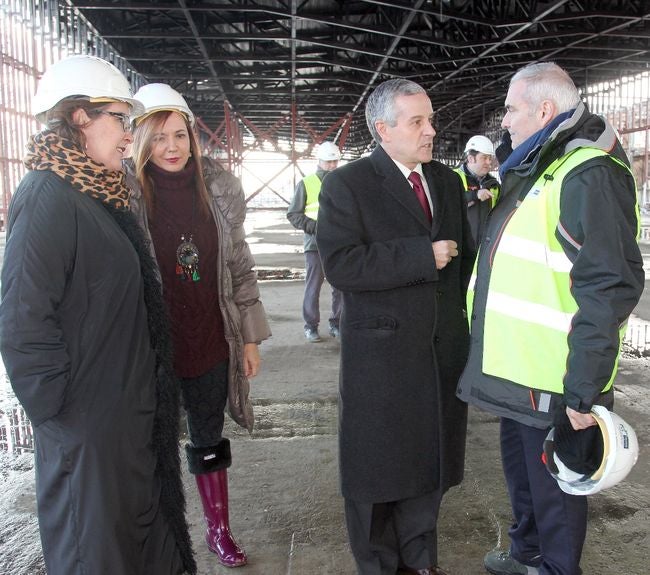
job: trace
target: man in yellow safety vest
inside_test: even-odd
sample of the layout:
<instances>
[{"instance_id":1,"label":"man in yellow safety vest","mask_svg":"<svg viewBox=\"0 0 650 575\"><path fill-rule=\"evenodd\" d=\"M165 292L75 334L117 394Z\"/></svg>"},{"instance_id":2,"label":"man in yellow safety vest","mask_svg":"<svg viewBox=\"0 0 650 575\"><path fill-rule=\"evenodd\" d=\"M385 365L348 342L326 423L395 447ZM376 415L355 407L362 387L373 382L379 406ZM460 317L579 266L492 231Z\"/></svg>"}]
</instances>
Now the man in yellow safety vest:
<instances>
[{"instance_id":1,"label":"man in yellow safety vest","mask_svg":"<svg viewBox=\"0 0 650 575\"><path fill-rule=\"evenodd\" d=\"M493 144L487 137L480 135L475 135L468 140L465 147L465 160L459 167L454 170L460 177L464 187L467 204L467 215L474 241L478 246L482 234L483 226L489 212L496 203L499 190L499 185L497 180L490 172L493 167L495 153Z\"/></svg>"},{"instance_id":2,"label":"man in yellow safety vest","mask_svg":"<svg viewBox=\"0 0 650 575\"><path fill-rule=\"evenodd\" d=\"M304 246L306 273L303 306L304 331L307 341L313 343L320 342L321 338L318 330L320 319L320 291L325 278L316 243L316 231L319 203L319 197L322 181L327 174L336 168L341 156L339 148L335 143L327 141L320 144L317 151L318 167L316 172L303 178L297 185L293 199L287 213L287 218L294 227L304 232ZM329 318L329 332L332 337L339 337L339 322L341 310L341 295L338 289L332 288L332 306Z\"/></svg>"},{"instance_id":3,"label":"man in yellow safety vest","mask_svg":"<svg viewBox=\"0 0 650 575\"><path fill-rule=\"evenodd\" d=\"M468 362L458 387L458 397L501 417L501 454L514 517L508 552L492 551L485 556L485 569L495 575L578 575L587 522L587 497L564 494L541 460L543 442L550 426L563 426L578 444L588 445L597 422L590 413L594 404L613 407L613 382L627 319L639 300L644 286L643 262L637 242L639 223L635 181L614 128L602 117L589 113L569 75L555 63L533 63L519 70L510 81L502 127L510 133L513 151L500 166L501 188L499 200L488 216L468 295L468 316L471 322L471 347Z\"/></svg>"}]
</instances>

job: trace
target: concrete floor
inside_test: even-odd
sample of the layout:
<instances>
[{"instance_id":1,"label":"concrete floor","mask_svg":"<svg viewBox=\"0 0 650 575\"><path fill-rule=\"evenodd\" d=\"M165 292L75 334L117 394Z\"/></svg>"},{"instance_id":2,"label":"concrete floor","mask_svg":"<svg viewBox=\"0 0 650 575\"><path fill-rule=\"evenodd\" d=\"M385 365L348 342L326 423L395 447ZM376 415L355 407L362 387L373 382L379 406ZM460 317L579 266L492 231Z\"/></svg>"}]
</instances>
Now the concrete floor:
<instances>
[{"instance_id":1,"label":"concrete floor","mask_svg":"<svg viewBox=\"0 0 650 575\"><path fill-rule=\"evenodd\" d=\"M203 519L192 476L185 474L189 519L200 575L354 575L354 564L348 548L337 475L337 416L338 342L326 336L320 344L306 344L302 332L301 307L303 285L302 281L262 281L262 298L270 318L274 337L262 345L262 372L251 384L257 422L252 436L228 421L225 434L231 438L234 463L230 470L231 527L249 556L249 565L234 570L221 567L203 543ZM617 383L617 411L636 428L641 447L640 460L625 482L591 498L589 531L582 564L585 575L647 575L650 546L650 398L647 381L649 358L624 358ZM494 548L507 548L510 512L500 465L497 418L471 409L469 427L465 482L445 495L440 518L440 564L452 575L483 575L482 555ZM0 574L39 575L44 572L37 556L39 551L33 501L33 473L24 457L19 465L0 468ZM284 268L289 276L303 267L302 235L289 228L282 213L252 212L249 216L249 237L260 270ZM330 295L324 287L320 312L326 317Z\"/></svg>"},{"instance_id":2,"label":"concrete floor","mask_svg":"<svg viewBox=\"0 0 650 575\"><path fill-rule=\"evenodd\" d=\"M303 283L299 281L271 281L261 283L262 298L272 325L273 337L262 345L262 372L252 383L257 425L251 436L230 424L226 431L232 440L233 464L231 470L231 524L249 555L249 565L236 570L242 575L280 574L293 575L316 574L339 575L356 573L347 542L337 475L336 412L338 369L338 342L329 338L318 344L306 344L302 334L301 306ZM617 386L617 410L636 427L642 448L640 461L625 482L591 499L590 526L582 564L585 575L615 574L640 575L650 573L646 565L650 548L650 465L648 461L650 434L650 401L647 390L648 359L623 359ZM465 482L445 495L440 518L440 564L453 575L483 575L482 556L491 549L507 547L510 510L500 467L497 418L476 410L470 411ZM249 236L259 268L285 268L292 271L304 267L301 251L302 235L287 228L283 214L252 213ZM198 499L189 479L187 487L193 538L202 575L233 573L219 566L202 543L203 525ZM330 296L326 285L322 291L321 312L326 321Z\"/></svg>"}]
</instances>

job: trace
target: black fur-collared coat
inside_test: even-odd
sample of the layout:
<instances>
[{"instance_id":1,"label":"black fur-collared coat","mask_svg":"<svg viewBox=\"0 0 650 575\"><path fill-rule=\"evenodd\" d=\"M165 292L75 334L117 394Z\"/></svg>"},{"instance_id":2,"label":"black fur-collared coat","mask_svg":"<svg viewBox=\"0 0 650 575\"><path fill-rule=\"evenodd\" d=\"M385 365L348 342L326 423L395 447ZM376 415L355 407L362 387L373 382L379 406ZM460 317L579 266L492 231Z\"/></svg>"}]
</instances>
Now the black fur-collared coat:
<instances>
[{"instance_id":1,"label":"black fur-collared coat","mask_svg":"<svg viewBox=\"0 0 650 575\"><path fill-rule=\"evenodd\" d=\"M184 512L178 445L179 389L172 376L169 339L160 289L153 264L133 215L113 210L75 189L52 172L28 172L13 197L9 213L7 240L2 276L2 302L0 306L1 351L14 390L34 426L38 519L48 575L173 575L196 572Z\"/></svg>"}]
</instances>

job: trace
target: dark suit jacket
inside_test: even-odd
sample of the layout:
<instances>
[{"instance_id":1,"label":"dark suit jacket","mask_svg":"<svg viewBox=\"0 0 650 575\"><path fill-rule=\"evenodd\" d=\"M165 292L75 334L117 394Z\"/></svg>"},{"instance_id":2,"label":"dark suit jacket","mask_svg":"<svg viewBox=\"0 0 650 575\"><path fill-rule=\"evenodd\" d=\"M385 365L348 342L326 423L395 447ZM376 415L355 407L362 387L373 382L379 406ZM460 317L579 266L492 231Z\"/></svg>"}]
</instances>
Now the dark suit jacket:
<instances>
[{"instance_id":1,"label":"dark suit jacket","mask_svg":"<svg viewBox=\"0 0 650 575\"><path fill-rule=\"evenodd\" d=\"M343 312L341 320L340 412L340 465L343 496L361 502L393 501L423 495L441 484L444 489L461 481L463 473L467 408L455 397L455 388L468 352L468 324L464 313L466 289L475 255L466 216L464 192L457 174L437 161L422 166L433 201L433 221L430 225L408 181L380 145L370 156L354 161L330 173L321 190L317 235L318 246L328 281L343 292ZM455 239L460 254L441 271L436 270L431 241Z\"/></svg>"}]
</instances>

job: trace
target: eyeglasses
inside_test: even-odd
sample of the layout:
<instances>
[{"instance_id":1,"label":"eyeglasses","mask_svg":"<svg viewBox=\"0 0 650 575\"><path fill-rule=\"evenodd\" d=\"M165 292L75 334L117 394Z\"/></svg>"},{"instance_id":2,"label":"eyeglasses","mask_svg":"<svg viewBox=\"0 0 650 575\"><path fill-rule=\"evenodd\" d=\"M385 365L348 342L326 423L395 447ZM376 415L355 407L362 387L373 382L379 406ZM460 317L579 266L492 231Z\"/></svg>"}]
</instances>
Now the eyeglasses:
<instances>
[{"instance_id":1,"label":"eyeglasses","mask_svg":"<svg viewBox=\"0 0 650 575\"><path fill-rule=\"evenodd\" d=\"M98 114L108 115L113 117L117 119L122 123L122 127L125 132L131 132L132 128L130 116L128 114L110 111L104 110L96 110L95 112Z\"/></svg>"}]
</instances>

